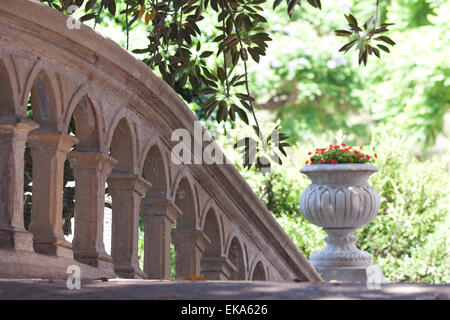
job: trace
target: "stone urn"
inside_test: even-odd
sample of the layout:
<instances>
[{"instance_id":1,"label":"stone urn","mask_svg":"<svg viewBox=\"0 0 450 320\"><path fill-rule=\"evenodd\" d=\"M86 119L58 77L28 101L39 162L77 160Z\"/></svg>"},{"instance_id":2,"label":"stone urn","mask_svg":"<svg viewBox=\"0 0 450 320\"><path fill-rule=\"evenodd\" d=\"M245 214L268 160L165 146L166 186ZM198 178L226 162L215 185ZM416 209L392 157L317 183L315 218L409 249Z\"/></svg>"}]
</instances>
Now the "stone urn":
<instances>
[{"instance_id":1,"label":"stone urn","mask_svg":"<svg viewBox=\"0 0 450 320\"><path fill-rule=\"evenodd\" d=\"M327 244L325 249L310 255L309 260L325 281L334 280L360 282L368 282L372 276L372 281L385 282L381 268L373 265L372 255L356 247L355 243L357 239L353 234L359 227L368 223L376 216L379 210L380 200L378 194L367 181L370 175L379 170L376 166L368 164L330 164L306 165L299 171L308 176L312 182L302 194L300 200L300 210L304 217L310 222L323 228L328 235L325 239Z\"/></svg>"}]
</instances>

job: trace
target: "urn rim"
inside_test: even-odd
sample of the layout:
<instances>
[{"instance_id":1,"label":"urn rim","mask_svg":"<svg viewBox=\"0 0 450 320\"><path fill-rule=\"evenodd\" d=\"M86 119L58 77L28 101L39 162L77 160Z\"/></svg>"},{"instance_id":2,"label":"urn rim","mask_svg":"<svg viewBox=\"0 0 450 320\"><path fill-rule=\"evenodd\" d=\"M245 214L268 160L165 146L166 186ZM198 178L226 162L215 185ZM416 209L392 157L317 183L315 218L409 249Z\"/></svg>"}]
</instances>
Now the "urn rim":
<instances>
[{"instance_id":1,"label":"urn rim","mask_svg":"<svg viewBox=\"0 0 450 320\"><path fill-rule=\"evenodd\" d=\"M345 171L363 171L376 172L379 170L377 166L370 164L356 163L345 163L341 164L320 164L306 165L302 168L300 170L301 173L319 172L330 171L328 172Z\"/></svg>"}]
</instances>

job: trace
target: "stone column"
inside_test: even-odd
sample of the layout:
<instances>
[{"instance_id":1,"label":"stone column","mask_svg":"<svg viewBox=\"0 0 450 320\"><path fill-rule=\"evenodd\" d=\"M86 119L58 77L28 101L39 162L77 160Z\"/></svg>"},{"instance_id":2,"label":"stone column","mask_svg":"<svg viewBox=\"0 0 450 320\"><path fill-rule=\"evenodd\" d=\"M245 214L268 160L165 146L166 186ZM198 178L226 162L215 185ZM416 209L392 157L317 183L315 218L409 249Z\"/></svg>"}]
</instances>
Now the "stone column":
<instances>
[{"instance_id":1,"label":"stone column","mask_svg":"<svg viewBox=\"0 0 450 320\"><path fill-rule=\"evenodd\" d=\"M175 248L176 256L175 269L176 267L176 277L181 278L193 275L200 276L200 259L205 250L210 243L210 241L203 231L195 229L176 228L172 230L171 234Z\"/></svg>"},{"instance_id":2,"label":"stone column","mask_svg":"<svg viewBox=\"0 0 450 320\"><path fill-rule=\"evenodd\" d=\"M144 246L144 272L149 279L170 279L170 239L172 227L176 219L180 217L182 213L171 200L159 197L149 197L144 199L140 209L145 223L144 228L145 235Z\"/></svg>"},{"instance_id":3,"label":"stone column","mask_svg":"<svg viewBox=\"0 0 450 320\"><path fill-rule=\"evenodd\" d=\"M76 187L75 190L75 219L74 236L72 244L75 259L79 261L101 269L114 270L112 259L105 251L103 239L104 213L105 191L106 180L112 169L119 162L105 153L97 152L83 152L71 151L68 156L75 178Z\"/></svg>"},{"instance_id":4,"label":"stone column","mask_svg":"<svg viewBox=\"0 0 450 320\"><path fill-rule=\"evenodd\" d=\"M31 220L29 231L33 233L34 239L34 250L39 253L53 255L70 258L73 258L73 253L71 247L71 243L67 242L64 238L62 227L63 180L64 170L64 164L67 154L72 146L78 143L78 139L65 133L44 131L39 130L31 133L28 138L28 142L31 152L33 164L32 210Z\"/></svg>"},{"instance_id":5,"label":"stone column","mask_svg":"<svg viewBox=\"0 0 450 320\"><path fill-rule=\"evenodd\" d=\"M237 271L236 267L227 257L223 256L204 256L201 260L201 273L203 277L209 280L230 280L232 273Z\"/></svg>"},{"instance_id":6,"label":"stone column","mask_svg":"<svg viewBox=\"0 0 450 320\"><path fill-rule=\"evenodd\" d=\"M33 251L33 238L31 233L27 232L24 228L23 206L24 200L24 150L28 132L39 127L38 124L23 116L18 115L0 116L0 221L0 249L23 250Z\"/></svg>"},{"instance_id":7,"label":"stone column","mask_svg":"<svg viewBox=\"0 0 450 320\"><path fill-rule=\"evenodd\" d=\"M151 184L138 175L118 173L113 173L107 178L109 192L112 198L112 246L111 250L115 271L119 275L126 278L145 278L145 274L139 269L138 254L139 216L140 200L151 186Z\"/></svg>"}]
</instances>

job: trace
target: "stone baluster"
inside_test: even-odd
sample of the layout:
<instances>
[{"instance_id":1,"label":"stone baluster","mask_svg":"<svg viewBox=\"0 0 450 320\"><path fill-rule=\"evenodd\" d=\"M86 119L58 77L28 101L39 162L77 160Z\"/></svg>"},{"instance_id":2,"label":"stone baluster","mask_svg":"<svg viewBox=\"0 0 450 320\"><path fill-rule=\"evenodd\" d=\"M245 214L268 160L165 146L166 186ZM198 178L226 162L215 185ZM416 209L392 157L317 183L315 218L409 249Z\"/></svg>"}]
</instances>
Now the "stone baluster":
<instances>
[{"instance_id":1,"label":"stone baluster","mask_svg":"<svg viewBox=\"0 0 450 320\"><path fill-rule=\"evenodd\" d=\"M24 150L28 133L40 126L38 124L23 116L18 115L0 116L0 174L1 178L0 189L0 249L23 250L33 251L33 238L31 233L27 232L24 228L23 203L24 203L23 185L24 171Z\"/></svg>"},{"instance_id":2,"label":"stone baluster","mask_svg":"<svg viewBox=\"0 0 450 320\"><path fill-rule=\"evenodd\" d=\"M141 214L143 215L145 236L144 245L144 272L149 279L170 279L170 239L172 227L176 219L180 217L182 213L171 200L160 197L148 197L143 200L141 207Z\"/></svg>"},{"instance_id":3,"label":"stone baluster","mask_svg":"<svg viewBox=\"0 0 450 320\"><path fill-rule=\"evenodd\" d=\"M137 175L120 173L113 173L107 178L109 193L112 198L112 246L111 250L115 272L119 275L126 278L145 278L145 274L139 269L138 254L139 218L140 200L151 186L149 182Z\"/></svg>"},{"instance_id":4,"label":"stone baluster","mask_svg":"<svg viewBox=\"0 0 450 320\"><path fill-rule=\"evenodd\" d=\"M79 261L101 269L114 270L111 257L106 253L103 239L105 188L106 180L112 169L119 162L105 153L97 152L83 152L71 151L68 156L75 178L76 187L75 190L75 222L73 244L74 258Z\"/></svg>"},{"instance_id":5,"label":"stone baluster","mask_svg":"<svg viewBox=\"0 0 450 320\"><path fill-rule=\"evenodd\" d=\"M202 276L209 280L230 280L233 273L237 270L235 265L225 256L204 256L201 260L201 272Z\"/></svg>"},{"instance_id":6,"label":"stone baluster","mask_svg":"<svg viewBox=\"0 0 450 320\"><path fill-rule=\"evenodd\" d=\"M200 276L200 259L205 250L210 243L210 241L203 231L196 229L191 229L177 228L172 230L171 234L175 248L176 256L175 268L176 270L176 277L179 278L185 277L193 275Z\"/></svg>"},{"instance_id":7,"label":"stone baluster","mask_svg":"<svg viewBox=\"0 0 450 320\"><path fill-rule=\"evenodd\" d=\"M36 130L31 133L28 138L28 143L31 151L33 166L32 207L31 223L28 230L33 233L35 251L39 253L53 255L70 258L73 258L72 245L64 239L62 227L63 186L64 164L67 154L72 146L78 143L78 139L65 133Z\"/></svg>"}]
</instances>

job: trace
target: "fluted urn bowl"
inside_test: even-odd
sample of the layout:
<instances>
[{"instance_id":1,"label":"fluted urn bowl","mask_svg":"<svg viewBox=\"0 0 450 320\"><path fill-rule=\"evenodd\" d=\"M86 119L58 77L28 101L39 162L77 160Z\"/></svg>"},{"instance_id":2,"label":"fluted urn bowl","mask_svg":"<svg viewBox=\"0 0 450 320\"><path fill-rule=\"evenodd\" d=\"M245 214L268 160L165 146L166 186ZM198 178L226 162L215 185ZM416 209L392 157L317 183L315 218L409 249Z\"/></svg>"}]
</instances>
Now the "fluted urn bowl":
<instances>
[{"instance_id":1,"label":"fluted urn bowl","mask_svg":"<svg viewBox=\"0 0 450 320\"><path fill-rule=\"evenodd\" d=\"M369 176L379 170L376 166L368 164L322 164L318 165L306 165L299 171L308 176L312 182L302 194L300 200L300 210L304 217L310 222L323 228L329 236L324 240L328 243L325 249L310 256L310 262L316 267L345 267L368 266L374 263L372 257L368 252L357 249L355 245L356 239L353 235L357 228L370 222L378 214L380 203L378 193L367 182Z\"/></svg>"}]
</instances>

